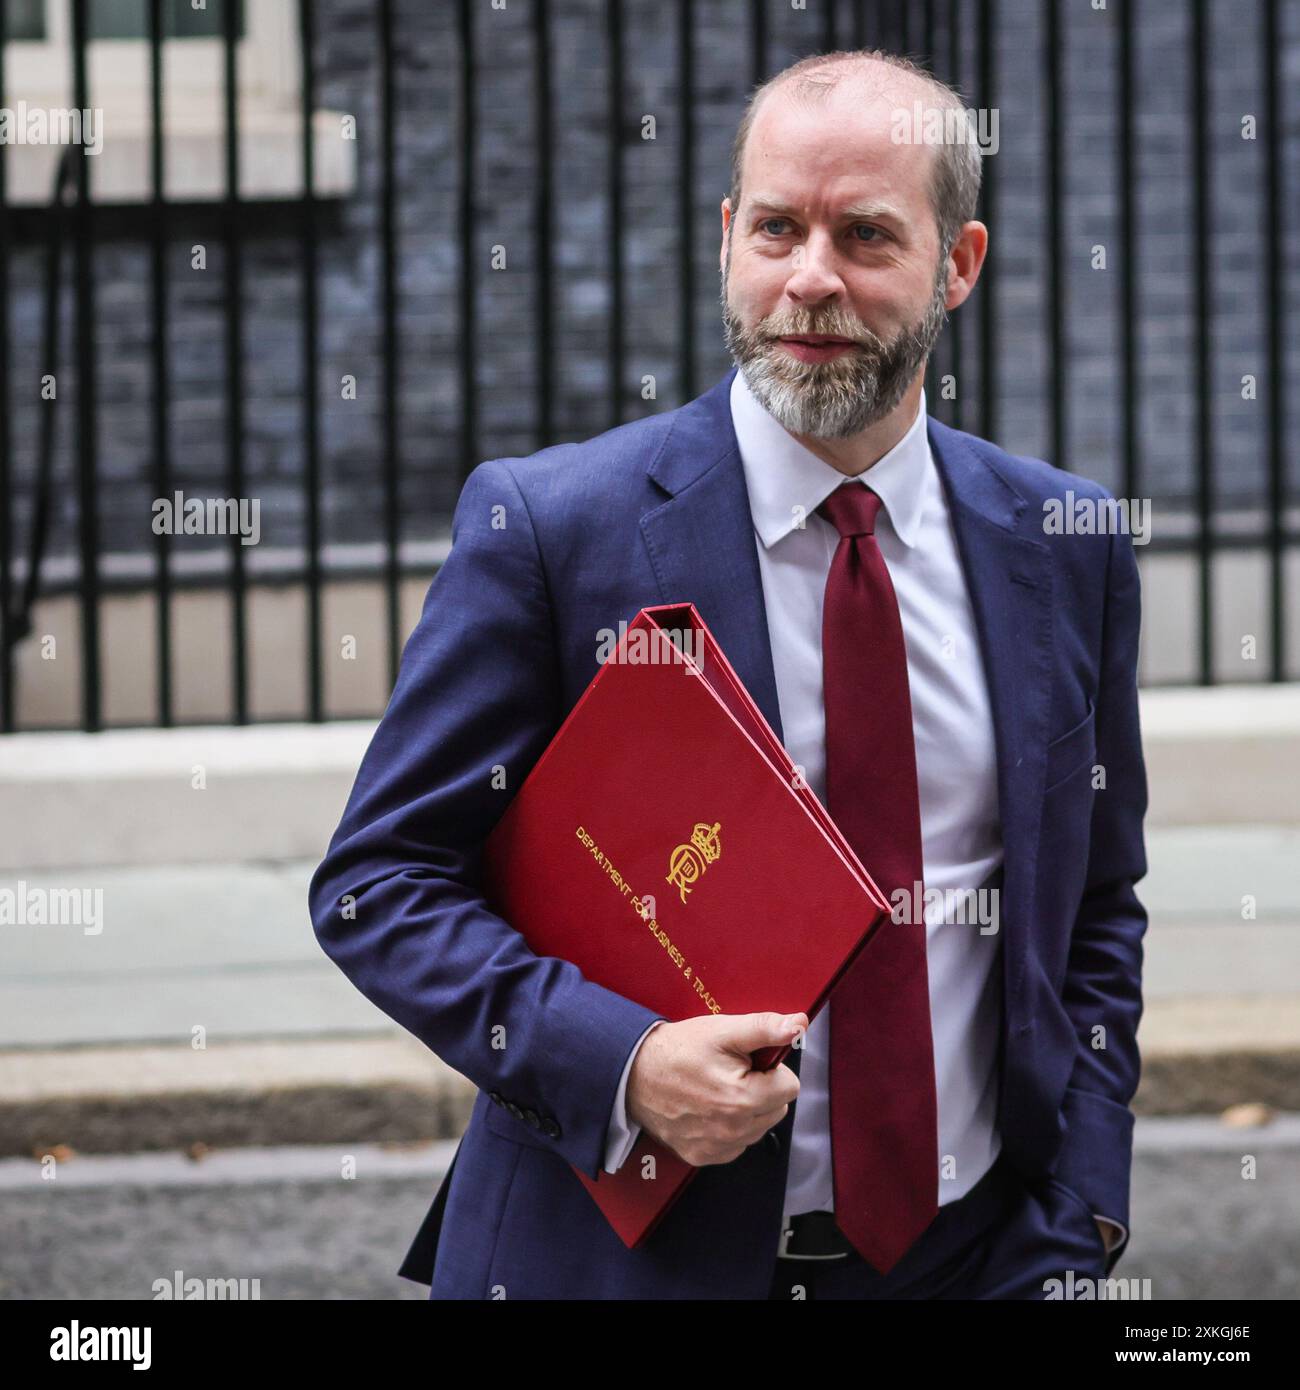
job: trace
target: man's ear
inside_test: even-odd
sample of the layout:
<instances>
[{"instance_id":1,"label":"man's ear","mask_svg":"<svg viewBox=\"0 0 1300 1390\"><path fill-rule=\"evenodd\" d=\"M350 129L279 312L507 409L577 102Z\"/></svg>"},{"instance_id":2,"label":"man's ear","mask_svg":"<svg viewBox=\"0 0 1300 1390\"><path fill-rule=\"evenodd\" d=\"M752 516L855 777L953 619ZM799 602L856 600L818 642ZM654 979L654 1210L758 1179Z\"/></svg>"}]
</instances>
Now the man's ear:
<instances>
[{"instance_id":1,"label":"man's ear","mask_svg":"<svg viewBox=\"0 0 1300 1390\"><path fill-rule=\"evenodd\" d=\"M720 271L725 269L727 237L731 219L731 209L729 196L724 196L720 205L722 228L719 265Z\"/></svg>"},{"instance_id":2,"label":"man's ear","mask_svg":"<svg viewBox=\"0 0 1300 1390\"><path fill-rule=\"evenodd\" d=\"M948 288L945 308L952 310L964 303L971 293L978 279L987 254L989 238L986 225L977 221L968 221L962 228L950 252L948 267Z\"/></svg>"}]
</instances>

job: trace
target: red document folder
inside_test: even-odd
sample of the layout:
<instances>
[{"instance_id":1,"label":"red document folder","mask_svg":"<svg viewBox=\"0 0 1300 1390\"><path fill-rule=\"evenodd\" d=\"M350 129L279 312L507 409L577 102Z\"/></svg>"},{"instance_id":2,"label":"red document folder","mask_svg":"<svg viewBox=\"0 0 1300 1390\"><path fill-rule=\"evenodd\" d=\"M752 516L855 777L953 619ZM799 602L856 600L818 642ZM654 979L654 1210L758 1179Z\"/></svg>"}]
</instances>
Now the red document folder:
<instances>
[{"instance_id":1,"label":"red document folder","mask_svg":"<svg viewBox=\"0 0 1300 1390\"><path fill-rule=\"evenodd\" d=\"M705 1013L804 1012L811 1021L848 965L889 914L889 906L742 685L693 604L646 607L633 620L516 794L485 846L486 893L494 909L523 934L533 952L570 960L589 979L675 1021ZM643 1241L698 1171L644 1131L618 1174L578 1175L627 1246ZM753 1055L756 1069L775 1067L789 1052L789 1046L765 1048Z\"/></svg>"}]
</instances>

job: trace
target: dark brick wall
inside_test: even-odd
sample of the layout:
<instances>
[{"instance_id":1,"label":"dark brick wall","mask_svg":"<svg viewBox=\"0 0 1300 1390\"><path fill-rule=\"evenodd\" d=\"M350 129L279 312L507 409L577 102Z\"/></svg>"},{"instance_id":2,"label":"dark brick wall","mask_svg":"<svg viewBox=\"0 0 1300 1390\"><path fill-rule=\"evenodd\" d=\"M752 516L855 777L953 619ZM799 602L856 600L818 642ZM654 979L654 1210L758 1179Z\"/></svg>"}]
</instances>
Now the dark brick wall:
<instances>
[{"instance_id":1,"label":"dark brick wall","mask_svg":"<svg viewBox=\"0 0 1300 1390\"><path fill-rule=\"evenodd\" d=\"M459 488L458 354L473 353L480 393L479 459L538 447L531 3L479 1L475 266L480 331L470 345L457 340L458 255L455 6L405 0L397 2L399 418L403 535L426 538L444 529ZM697 0L695 77L695 206L689 229L679 222L676 6L663 0L623 0L625 54L623 418L673 407L709 385L727 366L717 322L718 204L726 188L729 144L753 67L743 0ZM1266 400L1261 312L1268 292L1288 295L1288 381L1297 380L1300 240L1300 3L1283 0L1285 144L1240 139L1241 116L1262 116L1258 4L1213 0L1211 48L1213 379L1219 497L1240 505L1264 500ZM380 535L383 444L378 50L373 0L322 0L317 58L320 106L357 115L358 185L321 237L321 423L327 540L366 540ZM1143 490L1172 505L1193 495L1197 413L1189 378L1193 349L1189 0L1141 5L1138 131ZM1119 357L1115 43L1119 0L1100 10L1077 0L1064 5L1069 379L1069 467L1119 487ZM609 308L604 6L596 0L553 0L555 436L584 438L614 421L608 365ZM1002 343L999 444L1018 452L1049 456L1043 22L1042 0L1001 0L999 37L1001 145L996 223ZM302 537L301 289L298 248L291 236L256 234L244 248L246 462L250 494L262 498L263 545L296 544ZM109 552L150 546L149 288L147 247L118 238L97 248L102 545ZM189 269L189 237L170 254L174 483L191 494L224 495L223 266L219 215L212 214L207 272ZM36 437L41 247L24 242L11 263L16 522L25 537ZM1271 152L1282 157L1289 200L1286 291L1263 282L1262 169ZM62 370L54 554L76 548L75 372ZM821 44L824 7L769 0L770 70ZM695 383L678 380L680 246L693 245ZM967 338L961 393L972 411L980 389L974 303L958 317ZM1290 485L1300 487L1300 413L1290 406ZM1260 374L1260 401L1240 401L1240 376ZM850 3L836 7L839 42L852 39ZM963 92L980 105L968 45ZM358 377L359 400L340 400L342 374ZM509 270L488 269L492 245L506 246ZM1110 270L1090 269L1093 244L1106 245ZM643 115L657 118L657 140L641 139ZM657 400L641 400L642 376L656 378Z\"/></svg>"}]
</instances>

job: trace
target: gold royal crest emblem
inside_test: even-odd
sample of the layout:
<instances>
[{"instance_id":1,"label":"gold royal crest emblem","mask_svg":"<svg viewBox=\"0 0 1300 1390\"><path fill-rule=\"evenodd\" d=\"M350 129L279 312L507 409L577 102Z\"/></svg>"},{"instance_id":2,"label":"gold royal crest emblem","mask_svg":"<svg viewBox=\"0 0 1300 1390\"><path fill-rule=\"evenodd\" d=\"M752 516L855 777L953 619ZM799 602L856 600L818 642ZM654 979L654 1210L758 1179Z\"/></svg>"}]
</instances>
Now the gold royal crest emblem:
<instances>
[{"instance_id":1,"label":"gold royal crest emblem","mask_svg":"<svg viewBox=\"0 0 1300 1390\"><path fill-rule=\"evenodd\" d=\"M670 871L666 878L667 882L678 887L684 904L691 887L699 880L706 868L720 857L720 822L711 824L698 823L694 826L689 843L679 844L670 855Z\"/></svg>"}]
</instances>

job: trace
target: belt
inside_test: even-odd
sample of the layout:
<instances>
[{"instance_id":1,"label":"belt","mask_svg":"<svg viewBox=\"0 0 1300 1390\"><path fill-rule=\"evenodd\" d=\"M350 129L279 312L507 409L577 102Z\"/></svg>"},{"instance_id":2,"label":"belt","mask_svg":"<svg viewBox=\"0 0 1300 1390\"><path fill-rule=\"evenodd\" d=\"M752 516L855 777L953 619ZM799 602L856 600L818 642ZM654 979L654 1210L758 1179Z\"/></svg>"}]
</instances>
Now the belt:
<instances>
[{"instance_id":1,"label":"belt","mask_svg":"<svg viewBox=\"0 0 1300 1390\"><path fill-rule=\"evenodd\" d=\"M930 1256L945 1258L969 1240L981 1228L999 1218L1024 1190L1024 1182L1010 1162L1004 1150L971 1190L962 1197L940 1207L934 1222L920 1238L928 1243ZM835 1223L833 1211L815 1210L786 1218L776 1253L782 1259L820 1260L843 1259L857 1252Z\"/></svg>"},{"instance_id":2,"label":"belt","mask_svg":"<svg viewBox=\"0 0 1300 1390\"><path fill-rule=\"evenodd\" d=\"M825 1260L844 1259L854 1252L854 1248L835 1223L832 1211L816 1210L791 1216L781 1234L777 1252L778 1258Z\"/></svg>"}]
</instances>

